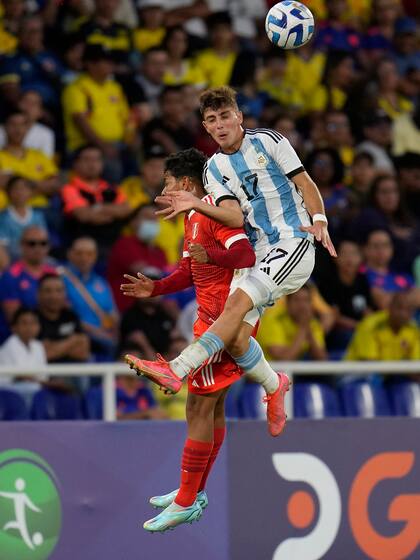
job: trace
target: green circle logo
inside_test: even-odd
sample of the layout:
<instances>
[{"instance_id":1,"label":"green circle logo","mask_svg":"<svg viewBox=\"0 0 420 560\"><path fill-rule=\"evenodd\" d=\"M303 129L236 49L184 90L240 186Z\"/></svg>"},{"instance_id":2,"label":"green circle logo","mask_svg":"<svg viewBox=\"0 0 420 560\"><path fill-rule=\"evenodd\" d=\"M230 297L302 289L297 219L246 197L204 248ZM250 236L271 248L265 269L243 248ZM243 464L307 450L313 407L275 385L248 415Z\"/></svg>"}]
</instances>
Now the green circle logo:
<instances>
[{"instance_id":1,"label":"green circle logo","mask_svg":"<svg viewBox=\"0 0 420 560\"><path fill-rule=\"evenodd\" d=\"M25 450L15 449L0 453L0 542L1 560L47 560L56 546L60 535L62 514L60 497L57 487L57 479L53 469L37 454Z\"/></svg>"}]
</instances>

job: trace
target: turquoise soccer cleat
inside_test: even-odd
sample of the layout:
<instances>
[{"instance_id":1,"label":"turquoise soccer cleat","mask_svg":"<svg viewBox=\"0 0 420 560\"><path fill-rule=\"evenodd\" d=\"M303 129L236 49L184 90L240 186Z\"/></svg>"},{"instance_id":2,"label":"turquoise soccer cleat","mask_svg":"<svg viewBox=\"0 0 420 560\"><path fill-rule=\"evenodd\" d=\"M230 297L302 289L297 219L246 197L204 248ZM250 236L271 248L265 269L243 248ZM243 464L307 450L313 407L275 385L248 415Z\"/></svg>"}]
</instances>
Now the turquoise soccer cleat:
<instances>
[{"instance_id":1,"label":"turquoise soccer cleat","mask_svg":"<svg viewBox=\"0 0 420 560\"><path fill-rule=\"evenodd\" d=\"M165 495L151 497L149 502L153 507L158 508L165 508L169 506L175 499L178 493L179 489L177 489ZM203 511L208 505L208 498L206 492L203 490L197 494L197 500Z\"/></svg>"},{"instance_id":2,"label":"turquoise soccer cleat","mask_svg":"<svg viewBox=\"0 0 420 560\"><path fill-rule=\"evenodd\" d=\"M176 510L172 504L162 511L160 514L144 523L143 528L150 532L164 532L168 530L172 530L179 525L187 523L192 523L199 520L202 514L202 508L196 500L193 505L186 507L177 506Z\"/></svg>"}]
</instances>

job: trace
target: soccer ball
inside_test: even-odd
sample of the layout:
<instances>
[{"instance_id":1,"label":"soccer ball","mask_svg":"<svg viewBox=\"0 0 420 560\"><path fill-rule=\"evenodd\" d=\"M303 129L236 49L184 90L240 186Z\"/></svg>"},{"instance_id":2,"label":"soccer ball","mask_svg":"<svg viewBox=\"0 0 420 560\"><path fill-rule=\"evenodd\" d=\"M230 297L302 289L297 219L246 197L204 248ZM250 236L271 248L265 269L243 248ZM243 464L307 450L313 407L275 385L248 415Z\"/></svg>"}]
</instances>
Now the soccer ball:
<instances>
[{"instance_id":1,"label":"soccer ball","mask_svg":"<svg viewBox=\"0 0 420 560\"><path fill-rule=\"evenodd\" d=\"M310 10L303 4L296 1L285 0L276 4L269 10L265 22L265 28L268 37L273 44L284 49L295 49L307 43L311 38L314 32L314 17Z\"/></svg>"}]
</instances>

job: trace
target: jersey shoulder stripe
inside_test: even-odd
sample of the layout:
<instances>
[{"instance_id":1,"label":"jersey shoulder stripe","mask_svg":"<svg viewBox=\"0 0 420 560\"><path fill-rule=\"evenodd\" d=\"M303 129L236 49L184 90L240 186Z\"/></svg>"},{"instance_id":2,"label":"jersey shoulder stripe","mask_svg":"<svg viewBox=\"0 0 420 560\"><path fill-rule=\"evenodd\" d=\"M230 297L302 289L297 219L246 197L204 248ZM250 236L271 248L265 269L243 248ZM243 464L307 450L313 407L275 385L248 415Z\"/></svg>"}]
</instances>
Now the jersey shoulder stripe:
<instances>
[{"instance_id":1,"label":"jersey shoulder stripe","mask_svg":"<svg viewBox=\"0 0 420 560\"><path fill-rule=\"evenodd\" d=\"M264 135L271 138L271 140L273 140L277 145L279 142L279 140L273 135L268 131L262 130L256 130L252 132L248 132L247 134L251 136Z\"/></svg>"},{"instance_id":2,"label":"jersey shoulder stripe","mask_svg":"<svg viewBox=\"0 0 420 560\"><path fill-rule=\"evenodd\" d=\"M250 135L254 136L260 134L262 134L270 137L277 145L284 137L276 131L269 129L262 128L259 128L255 129L251 129L247 130L247 134Z\"/></svg>"}]
</instances>

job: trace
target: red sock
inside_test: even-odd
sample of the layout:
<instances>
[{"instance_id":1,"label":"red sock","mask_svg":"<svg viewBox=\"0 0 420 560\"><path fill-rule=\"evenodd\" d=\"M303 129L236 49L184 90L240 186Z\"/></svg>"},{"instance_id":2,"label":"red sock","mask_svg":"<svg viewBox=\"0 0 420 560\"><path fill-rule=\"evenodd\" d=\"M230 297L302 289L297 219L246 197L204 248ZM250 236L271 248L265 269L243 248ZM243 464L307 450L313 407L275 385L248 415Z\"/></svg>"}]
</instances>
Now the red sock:
<instances>
[{"instance_id":1,"label":"red sock","mask_svg":"<svg viewBox=\"0 0 420 560\"><path fill-rule=\"evenodd\" d=\"M203 442L194 440L187 438L184 447L181 466L181 483L179 491L175 500L175 503L181 506L186 507L190 506L194 503L203 474L208 464L210 455L213 448L213 442Z\"/></svg>"},{"instance_id":2,"label":"red sock","mask_svg":"<svg viewBox=\"0 0 420 560\"><path fill-rule=\"evenodd\" d=\"M213 448L210 455L206 468L202 476L198 491L200 491L204 489L210 472L221 448L225 437L226 432L226 428L214 428L214 439Z\"/></svg>"}]
</instances>

